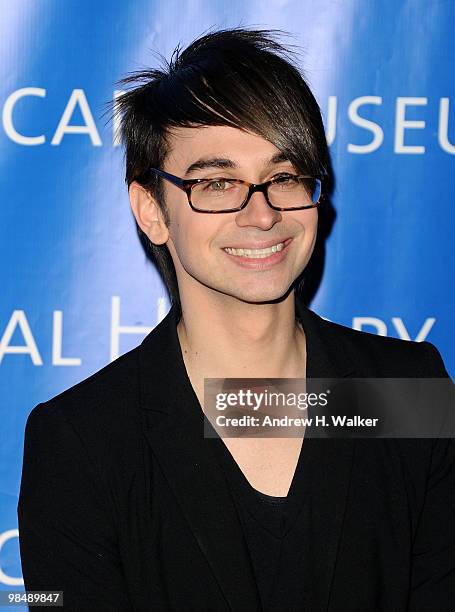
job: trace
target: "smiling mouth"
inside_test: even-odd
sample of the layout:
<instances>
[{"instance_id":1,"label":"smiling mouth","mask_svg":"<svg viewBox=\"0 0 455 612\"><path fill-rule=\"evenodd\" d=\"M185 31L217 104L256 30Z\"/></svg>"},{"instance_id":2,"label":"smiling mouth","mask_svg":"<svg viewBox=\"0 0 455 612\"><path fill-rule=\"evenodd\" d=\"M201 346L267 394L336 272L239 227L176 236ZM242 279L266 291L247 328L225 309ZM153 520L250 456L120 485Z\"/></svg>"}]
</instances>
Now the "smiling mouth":
<instances>
[{"instance_id":1,"label":"smiling mouth","mask_svg":"<svg viewBox=\"0 0 455 612\"><path fill-rule=\"evenodd\" d=\"M246 257L254 259L259 259L269 257L274 253L282 251L285 246L285 242L281 242L267 248L261 249L235 248L227 247L223 249L226 252L231 255L242 257Z\"/></svg>"}]
</instances>

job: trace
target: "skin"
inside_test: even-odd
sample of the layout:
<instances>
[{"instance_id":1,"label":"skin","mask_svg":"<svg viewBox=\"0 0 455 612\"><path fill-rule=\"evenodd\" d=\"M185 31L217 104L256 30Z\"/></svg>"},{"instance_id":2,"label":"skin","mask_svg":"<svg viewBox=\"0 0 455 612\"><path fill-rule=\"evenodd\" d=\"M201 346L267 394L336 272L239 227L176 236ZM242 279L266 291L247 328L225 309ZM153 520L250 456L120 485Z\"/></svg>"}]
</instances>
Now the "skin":
<instances>
[{"instance_id":1,"label":"skin","mask_svg":"<svg viewBox=\"0 0 455 612\"><path fill-rule=\"evenodd\" d=\"M167 244L176 269L183 315L177 329L188 377L203 408L204 377L277 377L304 377L306 370L306 351L304 330L295 322L294 292L289 290L293 282L307 265L316 242L318 215L316 208L297 211L275 211L269 207L262 193L254 193L246 208L237 212L213 215L196 212L189 207L185 192L164 180L166 201L170 216L169 228L165 223L157 202L135 181L129 187L131 208L139 225L154 244ZM227 126L197 128L179 128L169 137L169 149L162 169L182 178L237 178L256 183L263 182L282 172L297 173L289 161L270 162L280 152L273 144L257 135ZM303 439L272 438L263 440L224 438L225 442L238 461L249 480L264 492L274 495L286 495ZM278 243L292 237L284 258L272 266L253 259L252 268L240 265L222 249L231 246L258 247L260 242L270 241ZM190 165L199 160L210 158L230 159L235 168L205 168L186 173Z\"/></svg>"}]
</instances>

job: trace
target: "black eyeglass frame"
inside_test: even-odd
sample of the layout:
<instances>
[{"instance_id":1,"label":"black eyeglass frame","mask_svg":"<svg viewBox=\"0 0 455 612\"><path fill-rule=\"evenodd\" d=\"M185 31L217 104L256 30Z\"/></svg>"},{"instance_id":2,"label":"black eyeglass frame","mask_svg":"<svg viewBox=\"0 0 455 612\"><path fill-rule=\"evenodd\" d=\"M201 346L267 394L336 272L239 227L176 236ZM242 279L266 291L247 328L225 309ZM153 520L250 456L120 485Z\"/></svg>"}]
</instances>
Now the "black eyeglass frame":
<instances>
[{"instance_id":1,"label":"black eyeglass frame","mask_svg":"<svg viewBox=\"0 0 455 612\"><path fill-rule=\"evenodd\" d=\"M191 209L196 212L214 214L232 212L237 212L246 207L253 193L258 192L262 192L268 204L272 209L280 211L301 210L315 208L319 206L323 197L322 186L323 175L312 176L308 175L289 175L295 178L304 179L310 179L319 180L320 194L317 202L309 205L293 207L279 207L272 204L269 199L268 194L268 187L272 184L276 183L283 177L276 177L259 184L251 183L241 179L233 179L222 177L216 177L212 179L202 178L204 179L183 179L167 172L154 168L149 168L149 172L153 172L181 189L186 193ZM224 178L235 183L247 185L249 188L247 195L243 203L238 207L220 210L203 210L194 206L191 200L191 194L194 186L203 182L220 180L220 178Z\"/></svg>"}]
</instances>

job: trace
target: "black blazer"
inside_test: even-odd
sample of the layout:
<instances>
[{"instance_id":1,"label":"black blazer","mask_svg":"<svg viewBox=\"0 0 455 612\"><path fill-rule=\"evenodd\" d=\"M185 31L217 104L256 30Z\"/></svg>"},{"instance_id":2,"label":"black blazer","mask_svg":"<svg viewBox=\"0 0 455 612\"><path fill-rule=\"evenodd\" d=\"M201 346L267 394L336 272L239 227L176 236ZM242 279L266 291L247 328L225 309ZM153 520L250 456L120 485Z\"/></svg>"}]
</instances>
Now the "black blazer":
<instances>
[{"instance_id":1,"label":"black blazer","mask_svg":"<svg viewBox=\"0 0 455 612\"><path fill-rule=\"evenodd\" d=\"M224 611L247 612L261 610L250 558L230 490L216 462L210 440L203 437L203 414L185 369L176 330L178 318L173 307L164 320L136 347L85 380L32 410L26 425L23 471L18 508L21 559L25 586L29 590L63 590L65 611ZM304 440L303 506L298 520L303 521L307 534L302 551L304 566L301 580L306 612L442 612L455 610L455 439L321 439L309 438ZM376 336L329 322L297 303L307 338L307 377L448 377L438 351L428 342L417 343ZM283 594L283 612L297 609Z\"/></svg>"}]
</instances>

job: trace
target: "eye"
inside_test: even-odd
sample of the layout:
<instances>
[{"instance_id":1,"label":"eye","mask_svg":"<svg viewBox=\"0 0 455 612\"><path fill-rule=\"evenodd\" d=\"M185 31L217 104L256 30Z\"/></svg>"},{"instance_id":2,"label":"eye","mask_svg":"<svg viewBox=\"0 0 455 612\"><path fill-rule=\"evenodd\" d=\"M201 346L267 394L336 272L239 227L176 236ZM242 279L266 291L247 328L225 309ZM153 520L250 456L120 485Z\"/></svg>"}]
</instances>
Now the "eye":
<instances>
[{"instance_id":1,"label":"eye","mask_svg":"<svg viewBox=\"0 0 455 612\"><path fill-rule=\"evenodd\" d=\"M275 183L280 185L287 186L293 185L297 183L297 177L298 176L287 173L280 173L272 177L273 178Z\"/></svg>"},{"instance_id":2,"label":"eye","mask_svg":"<svg viewBox=\"0 0 455 612\"><path fill-rule=\"evenodd\" d=\"M225 191L231 188L231 184L229 180L221 178L217 179L213 179L204 183L204 191L220 192Z\"/></svg>"}]
</instances>

